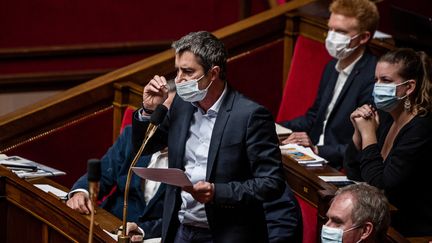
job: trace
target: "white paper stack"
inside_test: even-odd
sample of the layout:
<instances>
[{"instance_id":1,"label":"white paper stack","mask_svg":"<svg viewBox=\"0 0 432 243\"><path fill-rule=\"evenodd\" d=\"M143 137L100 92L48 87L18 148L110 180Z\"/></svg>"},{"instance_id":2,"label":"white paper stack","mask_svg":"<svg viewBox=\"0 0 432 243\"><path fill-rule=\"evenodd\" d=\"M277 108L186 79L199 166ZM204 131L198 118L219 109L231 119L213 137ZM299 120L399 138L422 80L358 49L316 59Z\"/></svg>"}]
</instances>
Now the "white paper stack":
<instances>
[{"instance_id":1,"label":"white paper stack","mask_svg":"<svg viewBox=\"0 0 432 243\"><path fill-rule=\"evenodd\" d=\"M288 155L293 158L300 164L308 166L321 166L327 162L325 159L315 154L309 147L305 147L295 144L288 144L284 145L279 146L283 155Z\"/></svg>"},{"instance_id":2,"label":"white paper stack","mask_svg":"<svg viewBox=\"0 0 432 243\"><path fill-rule=\"evenodd\" d=\"M282 126L282 125L275 123L276 131L277 135L280 136L287 136L291 134L292 132L292 130L288 128Z\"/></svg>"}]
</instances>

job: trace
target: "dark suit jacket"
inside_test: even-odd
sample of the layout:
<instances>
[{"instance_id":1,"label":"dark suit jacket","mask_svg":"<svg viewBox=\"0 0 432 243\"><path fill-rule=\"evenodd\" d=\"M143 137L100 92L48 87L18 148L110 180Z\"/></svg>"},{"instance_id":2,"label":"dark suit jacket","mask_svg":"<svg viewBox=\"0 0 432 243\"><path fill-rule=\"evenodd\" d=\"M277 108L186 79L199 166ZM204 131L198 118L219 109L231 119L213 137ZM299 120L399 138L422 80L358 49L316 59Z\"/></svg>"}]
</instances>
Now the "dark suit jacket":
<instances>
[{"instance_id":1,"label":"dark suit jacket","mask_svg":"<svg viewBox=\"0 0 432 243\"><path fill-rule=\"evenodd\" d=\"M347 146L352 136L354 130L350 121L350 114L358 107L364 104L373 102L372 93L374 82L376 59L371 53L365 52L361 59L356 63L341 92L327 121L324 137L324 145L318 147L319 155L329 161L331 166L338 168L342 166L343 157ZM282 122L282 125L296 131L302 131L307 132L310 137L313 144L317 144L323 129L323 123L327 108L333 96L333 91L339 74L335 68L337 60L333 58L326 66L321 79L316 100L312 106L310 107L305 115L294 119L290 121Z\"/></svg>"},{"instance_id":2,"label":"dark suit jacket","mask_svg":"<svg viewBox=\"0 0 432 243\"><path fill-rule=\"evenodd\" d=\"M113 187L117 187L115 191L100 205L105 209L120 219L123 219L123 211L124 193L128 170L131 163L135 155L132 151L132 140L131 136L132 130L131 126L127 126L114 144L101 159L101 167L102 175L100 183L100 188L99 199L109 194ZM149 202L146 206L142 184L142 180L137 176L133 175L129 192L128 209L127 221L131 222L135 222L145 231L145 238L152 238L161 237L162 227L162 213L165 188L164 184L161 185L153 198ZM74 184L72 190L80 188L88 189L88 185L87 174L85 174ZM142 156L138 161L136 166L141 167L146 167L150 161L151 156Z\"/></svg>"},{"instance_id":3,"label":"dark suit jacket","mask_svg":"<svg viewBox=\"0 0 432 243\"><path fill-rule=\"evenodd\" d=\"M385 140L393 121L391 115L383 116L380 112L380 125L377 132L377 136L378 142L367 147L359 152L351 141L346 152L346 158L344 164L345 170L349 179L360 181L364 181L371 185L384 190L391 204L395 206L398 210L392 214L392 218L391 223L393 227L405 236L419 236L432 235L432 193L430 193L432 183L430 174L432 170L432 165L430 157L432 149L432 114L422 117L416 116L401 129L395 138L393 145L385 161L380 154Z\"/></svg>"},{"instance_id":4,"label":"dark suit jacket","mask_svg":"<svg viewBox=\"0 0 432 243\"><path fill-rule=\"evenodd\" d=\"M272 116L266 109L250 100L228 87L226 95L222 101L213 130L209 151L206 176L206 181L215 183L215 192L213 201L205 205L206 214L214 242L228 243L255 242L268 242L267 229L262 202L278 198L283 191L285 185L281 165L281 155L278 145L278 141ZM150 141L146 150L147 154L155 151L168 144L170 167L184 169L184 155L186 142L193 112L197 109L190 102L185 102L176 95L166 118ZM164 243L172 242L179 224L178 213L181 203L180 193L182 188L167 185L166 197L164 206L162 239ZM135 149L139 146L148 122L140 122L136 119L138 114L135 114L133 122Z\"/></svg>"},{"instance_id":5,"label":"dark suit jacket","mask_svg":"<svg viewBox=\"0 0 432 243\"><path fill-rule=\"evenodd\" d=\"M288 184L286 182L286 187L284 192L280 198L263 204L264 206L269 238L269 243L301 243L303 236L303 229L302 216L299 204L294 195L294 194Z\"/></svg>"}]
</instances>

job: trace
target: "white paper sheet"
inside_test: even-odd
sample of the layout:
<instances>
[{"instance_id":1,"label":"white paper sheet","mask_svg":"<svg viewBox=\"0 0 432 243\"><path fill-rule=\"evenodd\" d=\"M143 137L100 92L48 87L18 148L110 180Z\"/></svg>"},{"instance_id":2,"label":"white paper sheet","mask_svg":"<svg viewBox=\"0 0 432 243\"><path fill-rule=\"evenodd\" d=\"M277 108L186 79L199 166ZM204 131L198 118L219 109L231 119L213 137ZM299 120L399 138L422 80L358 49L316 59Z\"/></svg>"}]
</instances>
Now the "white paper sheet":
<instances>
[{"instance_id":1,"label":"white paper sheet","mask_svg":"<svg viewBox=\"0 0 432 243\"><path fill-rule=\"evenodd\" d=\"M283 125L281 125L277 123L275 123L276 131L277 135L279 136L290 135L292 132L292 130L282 126Z\"/></svg>"},{"instance_id":2,"label":"white paper sheet","mask_svg":"<svg viewBox=\"0 0 432 243\"><path fill-rule=\"evenodd\" d=\"M318 177L326 182L349 182L352 181L348 179L347 176L320 176Z\"/></svg>"},{"instance_id":3,"label":"white paper sheet","mask_svg":"<svg viewBox=\"0 0 432 243\"><path fill-rule=\"evenodd\" d=\"M47 184L35 184L33 185L47 193L50 192L62 199L67 197L67 193L57 188Z\"/></svg>"},{"instance_id":4,"label":"white paper sheet","mask_svg":"<svg viewBox=\"0 0 432 243\"><path fill-rule=\"evenodd\" d=\"M142 178L146 179L160 182L172 185L181 187L192 186L192 184L188 177L186 175L182 170L175 168L150 168L132 167L133 172Z\"/></svg>"}]
</instances>

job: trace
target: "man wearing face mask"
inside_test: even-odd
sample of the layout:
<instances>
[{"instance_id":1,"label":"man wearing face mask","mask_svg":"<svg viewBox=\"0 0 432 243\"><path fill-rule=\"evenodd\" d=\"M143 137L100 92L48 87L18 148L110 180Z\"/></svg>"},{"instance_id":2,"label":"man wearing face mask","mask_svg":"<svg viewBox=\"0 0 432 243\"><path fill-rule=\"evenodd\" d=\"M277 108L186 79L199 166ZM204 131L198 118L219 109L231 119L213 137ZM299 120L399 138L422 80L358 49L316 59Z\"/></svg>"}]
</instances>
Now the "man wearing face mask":
<instances>
[{"instance_id":1,"label":"man wearing face mask","mask_svg":"<svg viewBox=\"0 0 432 243\"><path fill-rule=\"evenodd\" d=\"M372 103L372 92L374 80L374 72L376 64L376 58L367 51L366 45L371 39L377 27L379 15L375 4L368 0L335 0L330 7L331 14L328 23L329 29L325 44L328 52L334 58L326 66L321 79L316 99L305 115L280 124L291 129L295 132L282 142L283 144L292 143L304 146L311 147L314 152L329 161L331 166L339 169L342 165L343 157L353 129L349 119L350 113L357 107L366 103Z\"/></svg>"},{"instance_id":2,"label":"man wearing face mask","mask_svg":"<svg viewBox=\"0 0 432 243\"><path fill-rule=\"evenodd\" d=\"M365 183L360 183L347 186L339 189L336 194L327 213L328 221L322 228L321 235L321 243L377 243L386 242L386 233L388 229L390 221L390 217L388 203L387 199L383 193L376 188Z\"/></svg>"},{"instance_id":3,"label":"man wearing face mask","mask_svg":"<svg viewBox=\"0 0 432 243\"><path fill-rule=\"evenodd\" d=\"M177 72L175 82L177 93L165 119L149 142L144 153L151 153L168 145L169 167L183 169L194 186L181 188L167 185L163 215L162 238L163 243L210 242L220 243L268 242L267 228L263 203L279 198L286 187L281 165L281 156L272 116L268 110L243 96L231 88L226 81L226 64L227 56L224 44L209 32L201 31L188 34L172 44L175 51L175 65ZM154 109L166 99L168 90L166 79L157 75L144 87L143 98L143 109L134 113L133 128L133 141L135 148L139 147L149 123L148 116Z\"/></svg>"}]
</instances>

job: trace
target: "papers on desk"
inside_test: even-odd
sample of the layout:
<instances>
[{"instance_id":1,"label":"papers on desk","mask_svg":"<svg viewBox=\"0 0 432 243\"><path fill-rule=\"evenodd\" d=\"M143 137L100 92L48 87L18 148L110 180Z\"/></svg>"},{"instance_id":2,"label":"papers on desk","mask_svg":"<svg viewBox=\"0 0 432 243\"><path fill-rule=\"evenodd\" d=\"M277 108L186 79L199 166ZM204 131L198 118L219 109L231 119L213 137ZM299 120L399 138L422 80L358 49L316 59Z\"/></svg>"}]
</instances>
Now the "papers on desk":
<instances>
[{"instance_id":1,"label":"papers on desk","mask_svg":"<svg viewBox=\"0 0 432 243\"><path fill-rule=\"evenodd\" d=\"M378 31L375 31L373 38L376 39L385 39L392 38L392 36L391 35L377 30Z\"/></svg>"},{"instance_id":2,"label":"papers on desk","mask_svg":"<svg viewBox=\"0 0 432 243\"><path fill-rule=\"evenodd\" d=\"M61 190L57 188L47 184L34 184L34 186L42 190L47 193L49 192L55 195L61 199L67 199L67 195L68 193Z\"/></svg>"},{"instance_id":3,"label":"papers on desk","mask_svg":"<svg viewBox=\"0 0 432 243\"><path fill-rule=\"evenodd\" d=\"M280 148L281 149L281 153L289 156L294 159L300 164L308 166L322 166L326 161L325 159L315 154L309 147L305 147L295 144L288 144L284 145L281 145Z\"/></svg>"},{"instance_id":4,"label":"papers on desk","mask_svg":"<svg viewBox=\"0 0 432 243\"><path fill-rule=\"evenodd\" d=\"M280 136L287 136L291 134L292 132L292 130L282 126L283 125L281 125L277 123L275 123L276 131L277 135Z\"/></svg>"},{"instance_id":5,"label":"papers on desk","mask_svg":"<svg viewBox=\"0 0 432 243\"><path fill-rule=\"evenodd\" d=\"M2 155L0 158L0 164L8 168L18 176L21 178L34 178L38 177L53 176L64 175L67 173L35 162L18 156L6 156Z\"/></svg>"},{"instance_id":6,"label":"papers on desk","mask_svg":"<svg viewBox=\"0 0 432 243\"><path fill-rule=\"evenodd\" d=\"M184 172L185 171L175 168L150 168L132 167L133 172L142 178L160 182L180 187L193 186L191 182Z\"/></svg>"},{"instance_id":7,"label":"papers on desk","mask_svg":"<svg viewBox=\"0 0 432 243\"><path fill-rule=\"evenodd\" d=\"M348 179L347 176L317 176L324 181L334 185L338 187L341 187L352 184L354 184L357 182Z\"/></svg>"}]
</instances>

